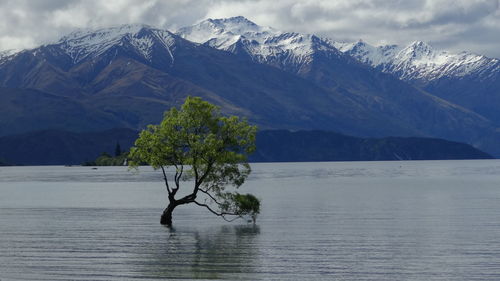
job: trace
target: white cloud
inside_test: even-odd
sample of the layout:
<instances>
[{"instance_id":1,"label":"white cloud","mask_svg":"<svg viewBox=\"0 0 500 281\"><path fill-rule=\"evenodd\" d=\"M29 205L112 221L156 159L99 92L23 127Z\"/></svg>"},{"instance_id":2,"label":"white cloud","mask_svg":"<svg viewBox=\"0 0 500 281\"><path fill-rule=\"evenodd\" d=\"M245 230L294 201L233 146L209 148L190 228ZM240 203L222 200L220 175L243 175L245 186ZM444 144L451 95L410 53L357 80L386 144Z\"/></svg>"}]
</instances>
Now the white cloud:
<instances>
[{"instance_id":1,"label":"white cloud","mask_svg":"<svg viewBox=\"0 0 500 281\"><path fill-rule=\"evenodd\" d=\"M145 23L150 25L172 29L192 24L208 17L215 18L243 15L261 25L271 26L283 30L319 34L342 40L356 40L361 38L373 44L388 43L404 44L416 40L427 41L439 47L457 50L470 50L491 56L500 57L500 22L499 0L333 0L155 0L72 0L68 1L58 0L9 0L0 2L0 49L19 48L29 48L48 41L53 41L76 28L99 27L128 23Z\"/></svg>"}]
</instances>

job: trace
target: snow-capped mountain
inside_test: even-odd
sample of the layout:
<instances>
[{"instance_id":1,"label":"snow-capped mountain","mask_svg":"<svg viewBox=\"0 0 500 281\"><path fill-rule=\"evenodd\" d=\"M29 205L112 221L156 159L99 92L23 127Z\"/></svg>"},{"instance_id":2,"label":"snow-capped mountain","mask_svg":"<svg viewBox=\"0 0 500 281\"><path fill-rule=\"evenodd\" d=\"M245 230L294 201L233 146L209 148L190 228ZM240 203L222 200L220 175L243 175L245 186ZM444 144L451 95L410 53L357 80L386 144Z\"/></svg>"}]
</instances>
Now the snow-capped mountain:
<instances>
[{"instance_id":1,"label":"snow-capped mountain","mask_svg":"<svg viewBox=\"0 0 500 281\"><path fill-rule=\"evenodd\" d=\"M291 32L283 32L270 27L263 27L255 24L242 16L223 19L209 19L192 26L180 28L176 33L185 39L235 53L243 51L251 55L253 59L264 63L275 64L279 61L297 65L297 69L312 61L311 57L318 50L326 51L339 56L338 50L358 60L384 72L394 74L401 79L407 81L429 82L444 77L459 77L474 76L482 80L494 77L500 72L500 60L466 52L456 53L435 50L425 42L417 41L403 47L395 45L373 46L362 41L350 43L339 42L309 34L302 34Z\"/></svg>"},{"instance_id":2,"label":"snow-capped mountain","mask_svg":"<svg viewBox=\"0 0 500 281\"><path fill-rule=\"evenodd\" d=\"M58 40L30 50L14 51L6 51L0 52L0 65L4 64L15 56L22 54L29 54L47 59L56 59L65 64L66 68L83 63L83 62L98 59L105 55L112 60L112 56L117 56L119 51L123 52L127 52L144 61L152 62L159 59L154 56L168 57L169 64L174 63L173 50L177 36L166 30L149 27L151 26L135 24L137 25L124 25L94 30L90 29L81 29L64 36Z\"/></svg>"},{"instance_id":3,"label":"snow-capped mountain","mask_svg":"<svg viewBox=\"0 0 500 281\"><path fill-rule=\"evenodd\" d=\"M332 45L330 41L311 34L303 34L292 32L283 32L270 27L263 27L256 24L243 17L239 16L225 19L208 19L192 26L181 28L175 33L186 39L195 42L205 44L212 47L238 54L247 54L254 60L258 62L278 66L300 72L302 68L312 61L312 56L318 51L325 51L334 56L342 56L342 54Z\"/></svg>"},{"instance_id":4,"label":"snow-capped mountain","mask_svg":"<svg viewBox=\"0 0 500 281\"><path fill-rule=\"evenodd\" d=\"M17 53L0 65L0 99L7 99L0 108L0 131L22 132L28 129L41 129L45 126L75 130L111 128L115 126L139 128L149 123L158 122L165 110L180 103L188 95L199 96L220 106L225 113L242 115L264 128L305 128L328 129L359 134L370 132L379 124L389 124L388 117L378 118L373 110L358 110L364 106L357 103L358 117L372 121L353 126L357 121L349 108L354 102L341 94L333 94L310 81L267 65L211 47L191 42L167 31L144 26L127 25L104 29L78 31L70 34L53 43ZM398 124L388 126L388 132L397 131L403 127ZM6 111L2 116L2 106L18 109ZM38 105L30 110L23 104ZM45 116L54 117L48 120ZM384 129L375 131L381 133Z\"/></svg>"},{"instance_id":5,"label":"snow-capped mountain","mask_svg":"<svg viewBox=\"0 0 500 281\"><path fill-rule=\"evenodd\" d=\"M323 38L310 34L303 34L291 32L283 32L273 28L260 26L243 17L234 17L225 19L208 19L192 26L181 28L175 33L186 39L205 45L217 48L235 54L249 57L254 61L272 66L306 79L325 89L331 91L331 97L339 96L352 102L352 114L356 115L365 110L377 112L377 116L389 116L413 127L425 128L425 132L431 125L433 133L446 138L441 130L444 123L449 122L436 116L433 107L437 104L441 109L463 111L466 107L460 107L446 99L441 99L434 95L412 86L398 76L384 74L374 67L359 61L359 57L351 56L348 50L359 49L360 53L365 52L371 54L370 59L378 65L390 65L392 57L398 54L413 57L415 61L421 62L433 52L423 44L419 50L401 50L396 46L388 46L373 50L356 48L356 44L340 44L328 38ZM425 115L426 121L422 122L408 116ZM476 113L476 118L487 119Z\"/></svg>"},{"instance_id":6,"label":"snow-capped mountain","mask_svg":"<svg viewBox=\"0 0 500 281\"><path fill-rule=\"evenodd\" d=\"M424 42L414 42L405 47L395 46L383 46L375 47L361 41L354 43L335 43L336 47L343 52L355 58L384 72L394 75L400 79L422 88L432 94L462 106L482 115L500 125L500 60L467 52L454 53L442 50L436 50Z\"/></svg>"},{"instance_id":7,"label":"snow-capped mountain","mask_svg":"<svg viewBox=\"0 0 500 281\"><path fill-rule=\"evenodd\" d=\"M91 30L79 30L62 37L58 40L33 49L21 51L6 57L0 61L0 86L14 87L33 88L65 96L72 96L93 93L107 83L95 80L105 73L115 78L125 74L133 69L134 63L138 63L158 69L166 70L172 68L174 64L175 51L179 44L193 44L166 30L154 28L146 25L124 25L114 27ZM124 63L124 58L128 58L127 67L122 67L121 71L114 73L107 73L110 69Z\"/></svg>"},{"instance_id":8,"label":"snow-capped mountain","mask_svg":"<svg viewBox=\"0 0 500 281\"><path fill-rule=\"evenodd\" d=\"M50 128L61 128L75 131L98 130L118 127L141 128L147 124L158 122L165 110L181 103L187 95L199 96L220 106L225 113L241 115L263 128L335 130L346 134L366 136L430 136L471 143L499 155L494 126L489 120L460 106L430 94L391 75L383 73L338 50L333 41L313 35L285 32L257 25L242 17L228 19L208 20L197 25L179 30L177 35L164 30L142 25L130 25L94 30L81 30L70 34L53 43L17 53L0 61L0 134Z\"/></svg>"},{"instance_id":9,"label":"snow-capped mountain","mask_svg":"<svg viewBox=\"0 0 500 281\"><path fill-rule=\"evenodd\" d=\"M211 42L212 46L223 49L227 49L232 45L242 38L249 38L260 41L265 38L277 32L271 28L259 26L245 18L241 16L224 19L207 19L193 26L180 28L176 33L180 35L184 38L194 42L206 42L212 39L216 39Z\"/></svg>"},{"instance_id":10,"label":"snow-capped mountain","mask_svg":"<svg viewBox=\"0 0 500 281\"><path fill-rule=\"evenodd\" d=\"M8 50L0 51L0 64L6 59L11 56L17 53L18 51L19 53L19 50L11 49Z\"/></svg>"},{"instance_id":11,"label":"snow-capped mountain","mask_svg":"<svg viewBox=\"0 0 500 281\"><path fill-rule=\"evenodd\" d=\"M377 104L378 100L372 100L374 96L380 97L380 90L373 92L368 89L384 89L385 99L397 99L397 94L387 92L396 91L406 92L389 78L375 74L380 71L424 90L431 94L471 110L500 124L500 60L466 52L456 53L434 49L428 44L418 41L405 46L390 45L382 46L373 46L361 41L350 43L337 42L331 39L311 35L280 31L270 27L262 27L242 17L223 19L209 19L192 26L179 29L176 33L189 40L234 53L246 55L258 62L274 66L313 81L327 88L346 88L355 93L365 93L357 99L369 100L373 104ZM372 71L365 69L361 65L371 68Z\"/></svg>"},{"instance_id":12,"label":"snow-capped mountain","mask_svg":"<svg viewBox=\"0 0 500 281\"><path fill-rule=\"evenodd\" d=\"M396 45L388 45L375 47L362 41L352 43L344 43L336 42L335 45L341 51L354 57L360 61L368 64L385 72L394 74L401 79L408 81L416 81L425 84L444 77L450 78L469 77L475 77L481 80L493 78L500 72L500 61L497 59L474 54L468 52L454 53L442 50L435 50L427 43L420 41L414 42L405 47L401 47Z\"/></svg>"},{"instance_id":13,"label":"snow-capped mountain","mask_svg":"<svg viewBox=\"0 0 500 281\"><path fill-rule=\"evenodd\" d=\"M72 60L76 64L85 59L96 58L115 46L123 46L130 45L143 59L151 60L155 49L160 46L173 58L171 49L175 41L171 33L165 30L158 29L145 25L123 25L121 26L96 30L79 30L61 38L55 45L59 45L60 47Z\"/></svg>"}]
</instances>

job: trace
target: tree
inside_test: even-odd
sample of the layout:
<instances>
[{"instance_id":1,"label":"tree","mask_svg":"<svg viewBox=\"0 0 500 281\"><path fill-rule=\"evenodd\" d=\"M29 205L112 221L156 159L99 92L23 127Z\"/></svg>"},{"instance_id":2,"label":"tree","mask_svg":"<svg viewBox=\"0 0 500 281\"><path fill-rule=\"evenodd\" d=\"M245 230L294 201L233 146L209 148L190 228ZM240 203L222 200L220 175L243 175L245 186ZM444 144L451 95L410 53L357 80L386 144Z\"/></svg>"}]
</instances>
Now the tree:
<instances>
[{"instance_id":1,"label":"tree","mask_svg":"<svg viewBox=\"0 0 500 281\"><path fill-rule=\"evenodd\" d=\"M117 157L121 155L122 153L121 147L118 141L117 142L115 148L115 157Z\"/></svg>"},{"instance_id":2,"label":"tree","mask_svg":"<svg viewBox=\"0 0 500 281\"><path fill-rule=\"evenodd\" d=\"M256 126L249 125L247 121L234 116L227 117L222 115L219 108L197 97L188 97L180 109L173 108L165 113L163 121L158 125L150 125L144 130L140 134L129 154L129 165L136 168L141 163L146 163L150 165L156 170L161 170L167 191L169 202L161 217L161 224L172 226L172 214L175 208L181 205L192 203L207 209L212 213L226 220L249 216L255 221L256 217L260 210L260 202L254 195L225 190L229 186L240 187L251 172L250 166L247 162L248 155L255 150L255 144ZM180 198L175 198L181 186L181 182L184 190L184 185L189 184L188 194Z\"/></svg>"}]
</instances>

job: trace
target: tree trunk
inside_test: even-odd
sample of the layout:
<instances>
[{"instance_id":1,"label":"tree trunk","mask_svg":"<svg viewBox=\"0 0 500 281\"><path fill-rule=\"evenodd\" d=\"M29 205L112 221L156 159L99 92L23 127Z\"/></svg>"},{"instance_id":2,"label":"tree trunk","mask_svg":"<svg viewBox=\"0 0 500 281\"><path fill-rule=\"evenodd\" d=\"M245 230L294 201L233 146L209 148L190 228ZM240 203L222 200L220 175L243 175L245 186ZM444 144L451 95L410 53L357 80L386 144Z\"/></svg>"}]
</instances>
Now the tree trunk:
<instances>
[{"instance_id":1,"label":"tree trunk","mask_svg":"<svg viewBox=\"0 0 500 281\"><path fill-rule=\"evenodd\" d=\"M163 225L167 225L165 226L170 227L172 226L172 214L174 209L177 205L171 202L168 206L164 211L161 217L161 221L159 222Z\"/></svg>"}]
</instances>

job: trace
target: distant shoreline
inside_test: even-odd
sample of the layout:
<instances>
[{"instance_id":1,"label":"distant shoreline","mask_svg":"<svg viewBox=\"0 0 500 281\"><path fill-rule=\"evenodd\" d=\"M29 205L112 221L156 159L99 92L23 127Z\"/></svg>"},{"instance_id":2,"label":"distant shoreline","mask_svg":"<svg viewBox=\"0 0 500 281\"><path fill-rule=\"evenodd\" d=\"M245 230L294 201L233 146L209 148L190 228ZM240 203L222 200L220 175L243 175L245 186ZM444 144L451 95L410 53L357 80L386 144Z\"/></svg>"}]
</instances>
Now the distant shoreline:
<instances>
[{"instance_id":1,"label":"distant shoreline","mask_svg":"<svg viewBox=\"0 0 500 281\"><path fill-rule=\"evenodd\" d=\"M405 137L364 138L345 135L336 132L315 130L311 131L266 130L258 132L256 144L257 148L256 152L250 156L249 162L330 162L416 160L444 160L477 159L493 159L494 157L467 144L435 138ZM100 132L78 133L55 130L38 131L19 135L0 137L0 158L2 162L17 166L24 165L80 165L84 163L92 163L104 155L109 155L108 159L101 159L107 165L124 164L125 157L114 159L116 145L119 143L123 151L128 151L137 137L139 131L123 128L118 128Z\"/></svg>"}]
</instances>

